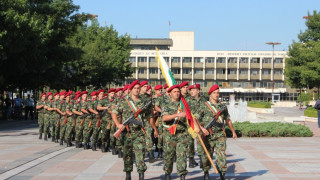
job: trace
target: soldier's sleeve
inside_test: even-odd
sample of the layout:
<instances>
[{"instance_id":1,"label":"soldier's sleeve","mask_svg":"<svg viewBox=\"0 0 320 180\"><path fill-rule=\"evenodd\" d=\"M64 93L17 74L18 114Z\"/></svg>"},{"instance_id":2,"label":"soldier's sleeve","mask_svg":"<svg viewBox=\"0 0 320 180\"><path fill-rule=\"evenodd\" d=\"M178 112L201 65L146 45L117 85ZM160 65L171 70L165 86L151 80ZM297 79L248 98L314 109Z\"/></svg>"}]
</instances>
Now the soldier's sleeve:
<instances>
[{"instance_id":1,"label":"soldier's sleeve","mask_svg":"<svg viewBox=\"0 0 320 180\"><path fill-rule=\"evenodd\" d=\"M164 105L162 108L161 118L163 115L169 115L170 113L169 114L169 110L168 106Z\"/></svg>"},{"instance_id":2,"label":"soldier's sleeve","mask_svg":"<svg viewBox=\"0 0 320 180\"><path fill-rule=\"evenodd\" d=\"M203 114L203 109L206 108L202 105L204 104L202 103L201 102L200 107L197 107L199 108L195 110L194 116L199 120L202 118Z\"/></svg>"},{"instance_id":3,"label":"soldier's sleeve","mask_svg":"<svg viewBox=\"0 0 320 180\"><path fill-rule=\"evenodd\" d=\"M116 114L117 115L123 114L122 113L123 109L122 108L122 104L121 101L118 105L114 106L113 111L112 109L112 113Z\"/></svg>"},{"instance_id":4,"label":"soldier's sleeve","mask_svg":"<svg viewBox=\"0 0 320 180\"><path fill-rule=\"evenodd\" d=\"M229 115L227 107L226 107L223 112L223 120L226 121L228 119L230 119L230 115ZM226 106L226 105L225 104L225 106Z\"/></svg>"}]
</instances>

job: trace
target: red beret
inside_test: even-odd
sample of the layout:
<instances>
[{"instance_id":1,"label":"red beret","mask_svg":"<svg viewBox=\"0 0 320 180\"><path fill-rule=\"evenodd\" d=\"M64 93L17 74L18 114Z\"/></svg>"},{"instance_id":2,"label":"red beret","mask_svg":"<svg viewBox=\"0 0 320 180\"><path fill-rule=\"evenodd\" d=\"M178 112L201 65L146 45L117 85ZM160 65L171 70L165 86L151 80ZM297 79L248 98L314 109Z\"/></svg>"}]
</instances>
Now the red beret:
<instances>
[{"instance_id":1,"label":"red beret","mask_svg":"<svg viewBox=\"0 0 320 180\"><path fill-rule=\"evenodd\" d=\"M97 91L93 91L90 95L91 96L96 96L97 95Z\"/></svg>"},{"instance_id":2,"label":"red beret","mask_svg":"<svg viewBox=\"0 0 320 180\"><path fill-rule=\"evenodd\" d=\"M76 90L75 95L81 94L81 91L77 91Z\"/></svg>"},{"instance_id":3,"label":"red beret","mask_svg":"<svg viewBox=\"0 0 320 180\"><path fill-rule=\"evenodd\" d=\"M213 85L210 89L208 93L209 95L214 91L218 89L219 89L219 85L215 84L216 85Z\"/></svg>"},{"instance_id":4,"label":"red beret","mask_svg":"<svg viewBox=\"0 0 320 180\"><path fill-rule=\"evenodd\" d=\"M128 89L131 90L132 90L135 85L139 84L140 86L139 81L140 80L135 80L137 81L133 81L129 86Z\"/></svg>"},{"instance_id":5,"label":"red beret","mask_svg":"<svg viewBox=\"0 0 320 180\"><path fill-rule=\"evenodd\" d=\"M97 92L99 95L102 91L104 94L104 89L101 89Z\"/></svg>"},{"instance_id":6,"label":"red beret","mask_svg":"<svg viewBox=\"0 0 320 180\"><path fill-rule=\"evenodd\" d=\"M66 93L65 97L72 95L73 92L72 91L68 91L70 92Z\"/></svg>"},{"instance_id":7,"label":"red beret","mask_svg":"<svg viewBox=\"0 0 320 180\"><path fill-rule=\"evenodd\" d=\"M147 81L143 81L139 84L142 86L147 85L149 83Z\"/></svg>"},{"instance_id":8,"label":"red beret","mask_svg":"<svg viewBox=\"0 0 320 180\"><path fill-rule=\"evenodd\" d=\"M154 88L154 90L158 90L162 89L162 85L160 83L158 86L157 84Z\"/></svg>"},{"instance_id":9,"label":"red beret","mask_svg":"<svg viewBox=\"0 0 320 180\"><path fill-rule=\"evenodd\" d=\"M51 91L50 93L49 91L46 96L48 97L48 96L52 95Z\"/></svg>"},{"instance_id":10,"label":"red beret","mask_svg":"<svg viewBox=\"0 0 320 180\"><path fill-rule=\"evenodd\" d=\"M83 91L82 90L81 95L88 94L88 91Z\"/></svg>"},{"instance_id":11,"label":"red beret","mask_svg":"<svg viewBox=\"0 0 320 180\"><path fill-rule=\"evenodd\" d=\"M180 89L180 86L178 85L174 85L170 87L167 91L167 92L171 92L174 88L176 88Z\"/></svg>"},{"instance_id":12,"label":"red beret","mask_svg":"<svg viewBox=\"0 0 320 180\"><path fill-rule=\"evenodd\" d=\"M115 93L116 93L123 90L123 88L120 88L116 89Z\"/></svg>"},{"instance_id":13,"label":"red beret","mask_svg":"<svg viewBox=\"0 0 320 180\"><path fill-rule=\"evenodd\" d=\"M44 93L42 93L40 97L45 96L46 95L45 91Z\"/></svg>"},{"instance_id":14,"label":"red beret","mask_svg":"<svg viewBox=\"0 0 320 180\"><path fill-rule=\"evenodd\" d=\"M169 87L168 86L166 83L163 88L165 89Z\"/></svg>"},{"instance_id":15,"label":"red beret","mask_svg":"<svg viewBox=\"0 0 320 180\"><path fill-rule=\"evenodd\" d=\"M200 89L200 84L193 84L195 85L191 85L189 88L189 90L193 89L197 89L195 88Z\"/></svg>"},{"instance_id":16,"label":"red beret","mask_svg":"<svg viewBox=\"0 0 320 180\"><path fill-rule=\"evenodd\" d=\"M113 88L112 87L109 91L108 89L108 93L115 92L117 90Z\"/></svg>"},{"instance_id":17,"label":"red beret","mask_svg":"<svg viewBox=\"0 0 320 180\"><path fill-rule=\"evenodd\" d=\"M59 95L59 92L56 92L56 94L55 92L53 96Z\"/></svg>"},{"instance_id":18,"label":"red beret","mask_svg":"<svg viewBox=\"0 0 320 180\"><path fill-rule=\"evenodd\" d=\"M126 84L123 89L123 91L126 91L128 89L129 85L127 84Z\"/></svg>"},{"instance_id":19,"label":"red beret","mask_svg":"<svg viewBox=\"0 0 320 180\"><path fill-rule=\"evenodd\" d=\"M189 83L186 81L185 81L180 84L180 88L185 87L183 86L188 86Z\"/></svg>"},{"instance_id":20,"label":"red beret","mask_svg":"<svg viewBox=\"0 0 320 180\"><path fill-rule=\"evenodd\" d=\"M147 88L147 90L151 89L151 88L150 84Z\"/></svg>"},{"instance_id":21,"label":"red beret","mask_svg":"<svg viewBox=\"0 0 320 180\"><path fill-rule=\"evenodd\" d=\"M77 99L81 96L81 94L77 94L74 99L76 100Z\"/></svg>"},{"instance_id":22,"label":"red beret","mask_svg":"<svg viewBox=\"0 0 320 180\"><path fill-rule=\"evenodd\" d=\"M58 94L61 96L65 95L66 93L66 91L62 91Z\"/></svg>"}]
</instances>

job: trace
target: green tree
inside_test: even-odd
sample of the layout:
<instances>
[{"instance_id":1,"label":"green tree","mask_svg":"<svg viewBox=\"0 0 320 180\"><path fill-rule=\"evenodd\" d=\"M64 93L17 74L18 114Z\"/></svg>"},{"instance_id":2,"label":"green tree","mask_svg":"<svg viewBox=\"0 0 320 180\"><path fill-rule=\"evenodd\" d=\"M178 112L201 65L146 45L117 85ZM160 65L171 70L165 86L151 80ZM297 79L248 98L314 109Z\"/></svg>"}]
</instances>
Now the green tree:
<instances>
[{"instance_id":1,"label":"green tree","mask_svg":"<svg viewBox=\"0 0 320 180\"><path fill-rule=\"evenodd\" d=\"M291 87L300 89L305 87L306 88L310 88L319 87L320 83L320 22L320 12L314 11L312 15L308 12L308 18L306 21L307 28L303 33L302 30L298 36L300 42L294 42L289 48L289 57L286 61L286 67L285 71L286 81Z\"/></svg>"}]
</instances>

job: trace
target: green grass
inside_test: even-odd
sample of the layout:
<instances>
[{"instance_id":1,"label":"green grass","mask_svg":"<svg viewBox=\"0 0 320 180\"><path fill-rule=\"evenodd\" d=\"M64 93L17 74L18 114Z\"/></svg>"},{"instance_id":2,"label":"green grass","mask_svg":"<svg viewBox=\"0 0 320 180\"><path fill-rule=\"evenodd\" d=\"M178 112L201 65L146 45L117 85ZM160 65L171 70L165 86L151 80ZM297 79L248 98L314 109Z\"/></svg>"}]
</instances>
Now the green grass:
<instances>
[{"instance_id":1,"label":"green grass","mask_svg":"<svg viewBox=\"0 0 320 180\"><path fill-rule=\"evenodd\" d=\"M248 107L259 108L271 108L271 103L269 102L255 101L249 101L248 103Z\"/></svg>"},{"instance_id":2,"label":"green grass","mask_svg":"<svg viewBox=\"0 0 320 180\"><path fill-rule=\"evenodd\" d=\"M318 117L318 110L316 110L316 109L312 107L308 107L304 112L304 116L311 117Z\"/></svg>"},{"instance_id":3,"label":"green grass","mask_svg":"<svg viewBox=\"0 0 320 180\"><path fill-rule=\"evenodd\" d=\"M236 122L233 124L235 129L238 136L239 137L312 137L313 135L312 131L307 127L302 125L298 125L289 123L273 122L256 123L244 122ZM227 128L226 129L226 133L228 137L232 137L231 129Z\"/></svg>"}]
</instances>

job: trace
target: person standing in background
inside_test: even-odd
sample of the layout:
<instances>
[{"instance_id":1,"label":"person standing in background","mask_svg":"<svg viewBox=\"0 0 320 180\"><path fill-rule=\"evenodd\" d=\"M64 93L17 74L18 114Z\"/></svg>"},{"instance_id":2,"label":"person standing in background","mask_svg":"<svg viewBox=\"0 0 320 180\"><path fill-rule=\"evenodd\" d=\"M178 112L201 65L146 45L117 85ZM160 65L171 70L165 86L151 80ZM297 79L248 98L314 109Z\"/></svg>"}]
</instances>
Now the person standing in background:
<instances>
[{"instance_id":1,"label":"person standing in background","mask_svg":"<svg viewBox=\"0 0 320 180\"><path fill-rule=\"evenodd\" d=\"M31 97L29 93L27 96L27 100L26 98L24 102L25 110L25 120L29 119L28 118L29 112L30 114L31 119L32 121L34 117L33 113L34 105L34 101Z\"/></svg>"}]
</instances>

